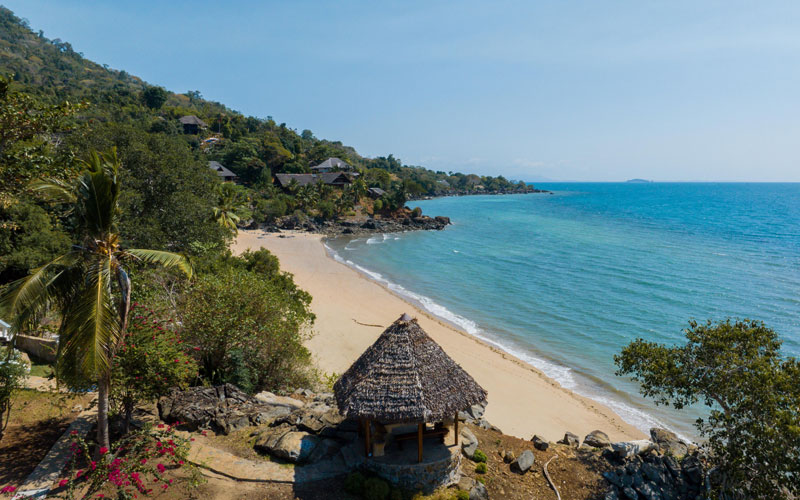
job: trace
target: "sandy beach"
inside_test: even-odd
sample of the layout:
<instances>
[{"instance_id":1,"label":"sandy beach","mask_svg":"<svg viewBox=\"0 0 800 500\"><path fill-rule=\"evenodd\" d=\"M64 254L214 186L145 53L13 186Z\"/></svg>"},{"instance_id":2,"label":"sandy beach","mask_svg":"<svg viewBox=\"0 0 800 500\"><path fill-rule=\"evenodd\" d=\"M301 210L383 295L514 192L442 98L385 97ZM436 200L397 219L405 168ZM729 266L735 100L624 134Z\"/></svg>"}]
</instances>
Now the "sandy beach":
<instances>
[{"instance_id":1,"label":"sandy beach","mask_svg":"<svg viewBox=\"0 0 800 500\"><path fill-rule=\"evenodd\" d=\"M533 367L441 321L395 295L386 288L328 256L319 235L304 233L268 233L260 231L241 231L231 249L237 254L249 249L267 248L279 258L282 269L293 274L297 284L313 296L312 309L316 315L315 336L307 343L321 370L327 373L342 373L379 336L383 329L405 312L418 318L420 324L435 341L489 392L486 419L504 432L528 440L536 433L552 441L560 439L567 430L582 437L594 429L605 431L613 441L644 438L644 433L625 422L609 408L565 389Z\"/></svg>"}]
</instances>

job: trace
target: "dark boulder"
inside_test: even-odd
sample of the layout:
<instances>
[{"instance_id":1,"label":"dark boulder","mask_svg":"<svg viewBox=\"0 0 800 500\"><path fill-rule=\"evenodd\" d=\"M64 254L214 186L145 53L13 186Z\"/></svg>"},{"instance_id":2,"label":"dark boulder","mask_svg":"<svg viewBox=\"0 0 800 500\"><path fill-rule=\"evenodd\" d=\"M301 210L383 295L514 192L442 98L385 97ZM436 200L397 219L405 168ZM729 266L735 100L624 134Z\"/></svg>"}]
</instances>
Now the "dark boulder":
<instances>
[{"instance_id":1,"label":"dark boulder","mask_svg":"<svg viewBox=\"0 0 800 500\"><path fill-rule=\"evenodd\" d=\"M533 466L534 462L534 457L533 453L529 450L525 450L515 461L511 463L511 470L520 474L524 474Z\"/></svg>"},{"instance_id":2,"label":"dark boulder","mask_svg":"<svg viewBox=\"0 0 800 500\"><path fill-rule=\"evenodd\" d=\"M577 448L580 444L580 438L576 435L570 432L566 432L564 437L557 443L564 444L571 447Z\"/></svg>"}]
</instances>

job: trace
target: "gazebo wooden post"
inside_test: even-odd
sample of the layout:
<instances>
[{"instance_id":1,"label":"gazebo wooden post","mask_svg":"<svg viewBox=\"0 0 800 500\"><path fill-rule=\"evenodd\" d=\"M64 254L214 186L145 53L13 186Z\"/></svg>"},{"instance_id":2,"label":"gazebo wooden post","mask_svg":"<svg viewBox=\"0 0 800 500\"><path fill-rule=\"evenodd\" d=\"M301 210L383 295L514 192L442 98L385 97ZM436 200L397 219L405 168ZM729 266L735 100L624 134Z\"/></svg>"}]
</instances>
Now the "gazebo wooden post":
<instances>
[{"instance_id":1,"label":"gazebo wooden post","mask_svg":"<svg viewBox=\"0 0 800 500\"><path fill-rule=\"evenodd\" d=\"M425 424L420 422L418 425L418 463L422 463L423 451L423 431Z\"/></svg>"},{"instance_id":2,"label":"gazebo wooden post","mask_svg":"<svg viewBox=\"0 0 800 500\"><path fill-rule=\"evenodd\" d=\"M458 417L458 413L456 413L454 421L454 433L455 435L454 440L454 444L457 446L459 443L459 432L458 428L459 422Z\"/></svg>"},{"instance_id":3,"label":"gazebo wooden post","mask_svg":"<svg viewBox=\"0 0 800 500\"><path fill-rule=\"evenodd\" d=\"M371 442L370 444L371 438L371 424L369 419L365 419L365 456L370 457Z\"/></svg>"}]
</instances>

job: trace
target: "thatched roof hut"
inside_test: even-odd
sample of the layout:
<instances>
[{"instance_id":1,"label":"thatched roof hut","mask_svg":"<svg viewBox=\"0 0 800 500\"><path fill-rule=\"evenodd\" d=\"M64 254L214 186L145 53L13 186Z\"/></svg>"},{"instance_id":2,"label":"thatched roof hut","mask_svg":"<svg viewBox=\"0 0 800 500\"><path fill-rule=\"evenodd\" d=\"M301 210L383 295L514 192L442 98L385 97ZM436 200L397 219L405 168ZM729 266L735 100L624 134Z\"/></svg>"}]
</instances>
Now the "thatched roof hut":
<instances>
[{"instance_id":1,"label":"thatched roof hut","mask_svg":"<svg viewBox=\"0 0 800 500\"><path fill-rule=\"evenodd\" d=\"M431 339L419 325L416 319L404 314L381 334L378 338L341 377L333 387L340 413L347 417L367 419L385 423L416 422L434 423L454 418L457 413L486 399L487 392Z\"/></svg>"}]
</instances>

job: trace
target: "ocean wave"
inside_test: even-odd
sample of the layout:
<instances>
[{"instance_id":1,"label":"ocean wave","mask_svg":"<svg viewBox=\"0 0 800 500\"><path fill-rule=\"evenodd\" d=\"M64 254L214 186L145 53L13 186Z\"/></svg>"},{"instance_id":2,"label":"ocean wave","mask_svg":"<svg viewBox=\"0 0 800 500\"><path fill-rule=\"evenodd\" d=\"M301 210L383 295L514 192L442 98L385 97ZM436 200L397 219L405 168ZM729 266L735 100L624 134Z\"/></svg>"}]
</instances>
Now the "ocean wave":
<instances>
[{"instance_id":1,"label":"ocean wave","mask_svg":"<svg viewBox=\"0 0 800 500\"><path fill-rule=\"evenodd\" d=\"M344 264L362 273L383 285L398 295L409 300L435 316L458 327L488 344L517 358L539 370L549 378L555 381L562 387L609 407L626 422L647 433L652 426L673 430L679 437L687 442L692 442L691 438L681 434L660 420L640 409L613 398L585 391L578 382L572 369L553 361L534 356L522 349L509 346L499 341L490 334L479 327L477 323L450 310L426 296L413 292L398 284L388 280L380 273L373 271L342 257L330 246L324 244L327 251L336 261Z\"/></svg>"}]
</instances>

